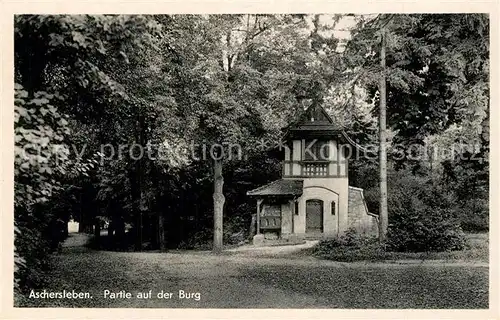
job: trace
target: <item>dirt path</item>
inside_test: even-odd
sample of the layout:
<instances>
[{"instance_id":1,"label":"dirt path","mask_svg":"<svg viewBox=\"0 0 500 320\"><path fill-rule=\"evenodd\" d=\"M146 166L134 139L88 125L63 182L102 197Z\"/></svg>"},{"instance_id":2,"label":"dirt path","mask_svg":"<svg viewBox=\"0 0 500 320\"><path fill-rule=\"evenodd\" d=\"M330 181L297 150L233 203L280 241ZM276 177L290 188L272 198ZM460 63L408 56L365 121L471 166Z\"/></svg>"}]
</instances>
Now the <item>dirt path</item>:
<instances>
[{"instance_id":1,"label":"dirt path","mask_svg":"<svg viewBox=\"0 0 500 320\"><path fill-rule=\"evenodd\" d=\"M305 255L301 254L302 251L314 247L319 241L306 241L306 243L298 245L274 246L270 246L256 247L252 245L246 245L225 250L223 254L224 259L233 263L248 263L252 262L257 258L262 262L270 264L301 265L306 266L310 265L333 266L358 267L368 266L395 267L404 265L437 266L476 267L488 267L488 263L479 261L430 260L401 260L373 262L366 261L348 262L342 262L318 259L309 255ZM169 258L190 260L191 259L204 259L199 256L213 257L211 251L182 251L175 253L162 253L165 257ZM83 233L71 233L63 244L63 248L72 248L83 247L89 240L91 236ZM273 260L276 258L281 258L281 260Z\"/></svg>"},{"instance_id":2,"label":"dirt path","mask_svg":"<svg viewBox=\"0 0 500 320\"><path fill-rule=\"evenodd\" d=\"M63 242L62 246L63 248L78 247L82 247L86 244L87 244L90 238L90 235L83 233L69 233L68 238Z\"/></svg>"},{"instance_id":3,"label":"dirt path","mask_svg":"<svg viewBox=\"0 0 500 320\"><path fill-rule=\"evenodd\" d=\"M230 249L225 250L226 253L249 257L285 257L293 255L299 253L305 249L309 249L315 246L319 241L307 241L303 244L296 245L268 246L258 247L251 245L246 245Z\"/></svg>"}]
</instances>

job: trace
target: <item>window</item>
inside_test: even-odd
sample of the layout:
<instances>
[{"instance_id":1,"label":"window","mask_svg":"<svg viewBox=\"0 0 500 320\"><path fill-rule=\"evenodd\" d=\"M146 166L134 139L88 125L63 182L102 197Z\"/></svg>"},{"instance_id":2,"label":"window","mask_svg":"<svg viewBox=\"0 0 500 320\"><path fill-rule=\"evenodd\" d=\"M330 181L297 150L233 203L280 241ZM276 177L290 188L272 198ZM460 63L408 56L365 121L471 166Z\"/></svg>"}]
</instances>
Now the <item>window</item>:
<instances>
[{"instance_id":1,"label":"window","mask_svg":"<svg viewBox=\"0 0 500 320\"><path fill-rule=\"evenodd\" d=\"M336 205L335 201L332 201L331 204L331 215L335 215L336 213Z\"/></svg>"},{"instance_id":2,"label":"window","mask_svg":"<svg viewBox=\"0 0 500 320\"><path fill-rule=\"evenodd\" d=\"M299 215L299 205L298 201L295 201L294 204L294 209L295 215Z\"/></svg>"},{"instance_id":3,"label":"window","mask_svg":"<svg viewBox=\"0 0 500 320\"><path fill-rule=\"evenodd\" d=\"M330 146L326 140L320 140L314 139L316 140L305 140L304 149L304 160L309 161L324 161L329 159L330 150Z\"/></svg>"}]
</instances>

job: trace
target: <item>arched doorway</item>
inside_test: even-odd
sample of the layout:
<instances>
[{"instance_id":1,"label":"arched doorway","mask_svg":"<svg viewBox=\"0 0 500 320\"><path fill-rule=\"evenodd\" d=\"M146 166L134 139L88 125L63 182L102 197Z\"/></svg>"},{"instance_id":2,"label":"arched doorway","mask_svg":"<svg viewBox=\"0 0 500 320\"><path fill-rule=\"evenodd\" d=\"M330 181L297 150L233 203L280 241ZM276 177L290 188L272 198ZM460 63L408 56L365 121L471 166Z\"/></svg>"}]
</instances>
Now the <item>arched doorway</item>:
<instances>
[{"instance_id":1,"label":"arched doorway","mask_svg":"<svg viewBox=\"0 0 500 320\"><path fill-rule=\"evenodd\" d=\"M306 233L323 233L323 201L316 199L306 200Z\"/></svg>"}]
</instances>

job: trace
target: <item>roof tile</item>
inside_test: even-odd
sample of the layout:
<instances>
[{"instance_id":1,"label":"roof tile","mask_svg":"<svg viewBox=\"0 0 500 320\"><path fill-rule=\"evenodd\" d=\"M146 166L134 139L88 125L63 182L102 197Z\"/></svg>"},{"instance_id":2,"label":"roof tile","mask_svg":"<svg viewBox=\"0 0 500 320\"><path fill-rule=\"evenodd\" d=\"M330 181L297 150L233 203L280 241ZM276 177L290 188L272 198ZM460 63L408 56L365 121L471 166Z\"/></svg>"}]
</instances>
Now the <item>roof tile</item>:
<instances>
[{"instance_id":1,"label":"roof tile","mask_svg":"<svg viewBox=\"0 0 500 320\"><path fill-rule=\"evenodd\" d=\"M246 195L255 196L259 196L282 195L289 195L298 196L302 195L303 189L303 180L285 179L279 179L281 180L276 180L270 183L255 189L248 191Z\"/></svg>"}]
</instances>

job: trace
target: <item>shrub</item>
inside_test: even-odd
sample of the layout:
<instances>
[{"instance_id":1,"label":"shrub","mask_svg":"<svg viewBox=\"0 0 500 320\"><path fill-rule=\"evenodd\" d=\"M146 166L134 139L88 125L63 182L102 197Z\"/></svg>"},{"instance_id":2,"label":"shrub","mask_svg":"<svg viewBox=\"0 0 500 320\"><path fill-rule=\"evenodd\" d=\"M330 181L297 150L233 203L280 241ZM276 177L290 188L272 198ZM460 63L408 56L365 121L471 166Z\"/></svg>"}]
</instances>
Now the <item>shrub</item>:
<instances>
[{"instance_id":1,"label":"shrub","mask_svg":"<svg viewBox=\"0 0 500 320\"><path fill-rule=\"evenodd\" d=\"M196 232L190 237L186 241L182 241L177 247L177 249L186 250L208 250L212 249L213 241L213 230L209 229L203 229L197 232Z\"/></svg>"},{"instance_id":2,"label":"shrub","mask_svg":"<svg viewBox=\"0 0 500 320\"><path fill-rule=\"evenodd\" d=\"M465 248L465 235L457 222L451 221L442 217L447 215L440 209L433 209L429 207L423 208L409 208L404 214L400 214L391 219L391 224L388 231L387 240L388 249L393 251L408 252L439 251L444 251L461 250Z\"/></svg>"},{"instance_id":3,"label":"shrub","mask_svg":"<svg viewBox=\"0 0 500 320\"><path fill-rule=\"evenodd\" d=\"M345 234L338 238L333 238L320 241L316 247L314 253L319 256L332 260L348 262L358 260L367 260L378 259L381 254L383 254L383 248L378 243L377 237L369 236L357 233L355 229L348 229Z\"/></svg>"},{"instance_id":4,"label":"shrub","mask_svg":"<svg viewBox=\"0 0 500 320\"><path fill-rule=\"evenodd\" d=\"M411 175L405 171L393 176L390 185L388 202L389 208L389 228L387 238L387 245L389 250L405 252L441 251L462 250L465 246L465 235L460 226L454 207L453 199L444 189L425 178Z\"/></svg>"},{"instance_id":5,"label":"shrub","mask_svg":"<svg viewBox=\"0 0 500 320\"><path fill-rule=\"evenodd\" d=\"M463 230L469 232L485 232L489 230L489 203L488 199L471 199L467 201L463 201L457 206L457 210L460 221L460 224Z\"/></svg>"},{"instance_id":6,"label":"shrub","mask_svg":"<svg viewBox=\"0 0 500 320\"><path fill-rule=\"evenodd\" d=\"M48 270L50 266L50 254L56 250L64 239L59 229L57 228L56 219L45 211L43 207L37 207L37 211L27 211L22 208L15 208L14 238L14 291L21 294L27 292L31 289L46 286L46 279L45 274Z\"/></svg>"},{"instance_id":7,"label":"shrub","mask_svg":"<svg viewBox=\"0 0 500 320\"><path fill-rule=\"evenodd\" d=\"M244 242L248 238L249 224L243 217L235 215L235 216L228 218L224 222L224 226L223 230L224 234L224 244L230 244L228 245L238 244Z\"/></svg>"}]
</instances>

